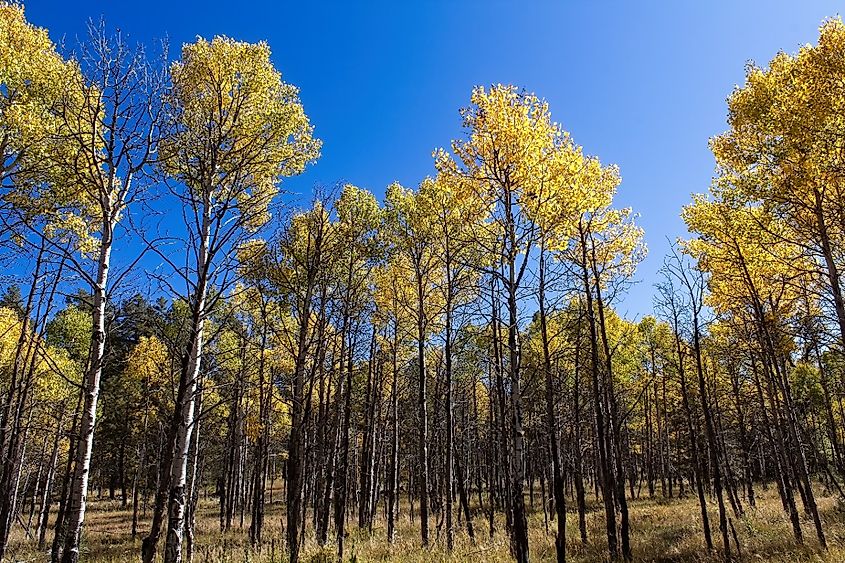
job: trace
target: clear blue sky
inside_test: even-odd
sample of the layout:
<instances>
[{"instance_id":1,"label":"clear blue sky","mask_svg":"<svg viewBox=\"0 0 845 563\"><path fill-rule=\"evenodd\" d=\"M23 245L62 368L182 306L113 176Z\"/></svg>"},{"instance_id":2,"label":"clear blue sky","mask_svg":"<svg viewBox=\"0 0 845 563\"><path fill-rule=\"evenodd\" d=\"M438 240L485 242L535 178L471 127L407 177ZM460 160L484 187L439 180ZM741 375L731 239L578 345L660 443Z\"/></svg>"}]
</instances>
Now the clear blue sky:
<instances>
[{"instance_id":1,"label":"clear blue sky","mask_svg":"<svg viewBox=\"0 0 845 563\"><path fill-rule=\"evenodd\" d=\"M250 41L267 40L285 80L299 86L305 107L324 143L322 158L301 176L286 183L286 188L306 195L314 185L348 181L382 195L385 186L395 180L413 186L432 171L431 151L461 134L458 109L466 104L474 84L513 83L548 99L553 115L588 152L620 166L623 179L617 201L638 211L651 253L637 274L640 281L620 306L620 313L635 317L650 312L655 275L667 250L667 241L687 233L677 213L692 193L706 190L715 167L706 140L725 129L725 97L743 80L745 61L768 62L778 50L795 51L801 44L817 41L817 27L825 17L837 15L844 5L833 1L579 2L349 2L343 5L324 2L300 2L62 1L26 1L28 20L49 30L55 41L83 36L87 19L100 17L142 42L168 35L173 57L182 43L219 34Z\"/></svg>"}]
</instances>

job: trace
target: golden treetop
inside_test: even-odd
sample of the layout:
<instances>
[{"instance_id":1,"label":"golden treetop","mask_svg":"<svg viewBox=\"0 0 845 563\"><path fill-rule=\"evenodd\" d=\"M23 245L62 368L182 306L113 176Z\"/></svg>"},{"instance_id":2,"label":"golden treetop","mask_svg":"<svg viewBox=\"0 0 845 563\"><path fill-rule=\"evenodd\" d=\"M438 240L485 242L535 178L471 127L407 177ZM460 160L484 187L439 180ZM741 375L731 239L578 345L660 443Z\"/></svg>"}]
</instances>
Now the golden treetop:
<instances>
[{"instance_id":1,"label":"golden treetop","mask_svg":"<svg viewBox=\"0 0 845 563\"><path fill-rule=\"evenodd\" d=\"M258 227L268 219L267 209L282 177L299 174L308 163L318 158L321 142L313 137L313 129L299 100L297 87L284 83L270 60L270 48L265 42L253 44L218 36L210 41L200 38L195 43L183 45L181 60L173 63L171 100L175 130L161 142L162 167L166 173L184 182L194 197L212 206L220 202L235 202L246 227Z\"/></svg>"},{"instance_id":2,"label":"golden treetop","mask_svg":"<svg viewBox=\"0 0 845 563\"><path fill-rule=\"evenodd\" d=\"M745 84L735 89L728 99L730 130L711 139L711 148L716 158L720 176L735 186L738 195L750 201L759 201L793 222L814 225L816 207L828 214L840 209L845 181L845 89L845 26L840 19L828 19L821 25L818 45L803 45L796 54L779 52L765 68L752 64L747 67Z\"/></svg>"},{"instance_id":3,"label":"golden treetop","mask_svg":"<svg viewBox=\"0 0 845 563\"><path fill-rule=\"evenodd\" d=\"M44 154L45 144L54 132L59 123L56 112L69 76L78 70L75 63L65 61L57 52L45 29L34 26L26 21L23 5L0 1L0 136L4 150L0 164L0 178L13 170L33 173L31 168L39 165L38 161Z\"/></svg>"}]
</instances>

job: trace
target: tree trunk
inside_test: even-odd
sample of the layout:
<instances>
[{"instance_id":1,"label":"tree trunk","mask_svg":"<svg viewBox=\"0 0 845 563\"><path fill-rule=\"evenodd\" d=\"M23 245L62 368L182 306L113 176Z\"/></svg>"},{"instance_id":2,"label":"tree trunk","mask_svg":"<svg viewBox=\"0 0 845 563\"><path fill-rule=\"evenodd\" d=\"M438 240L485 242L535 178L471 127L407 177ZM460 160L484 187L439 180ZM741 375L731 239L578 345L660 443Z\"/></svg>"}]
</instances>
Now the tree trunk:
<instances>
[{"instance_id":1,"label":"tree trunk","mask_svg":"<svg viewBox=\"0 0 845 563\"><path fill-rule=\"evenodd\" d=\"M507 291L508 321L508 341L509 355L508 366L510 382L510 392L512 411L512 430L514 446L510 462L511 496L511 506L513 514L512 550L517 563L527 563L529 559L528 528L523 489L525 478L525 467L524 462L525 440L522 416L522 394L520 369L521 355L518 326L517 296L515 274L515 265L512 258L508 268L509 277Z\"/></svg>"},{"instance_id":2,"label":"tree trunk","mask_svg":"<svg viewBox=\"0 0 845 563\"><path fill-rule=\"evenodd\" d=\"M111 253L112 236L110 219L106 218L104 222L99 254L97 279L93 291L93 320L91 350L88 369L83 382L84 395L82 412L79 428L79 437L76 448L74 473L71 483L65 535L65 542L62 558L62 563L77 563L79 559L79 549L86 506L91 458L105 347L105 337L106 295Z\"/></svg>"},{"instance_id":3,"label":"tree trunk","mask_svg":"<svg viewBox=\"0 0 845 563\"><path fill-rule=\"evenodd\" d=\"M416 273L417 281L417 347L418 381L418 408L419 456L418 463L419 479L418 483L420 507L420 525L422 546L427 547L429 543L429 510L428 489L429 485L428 464L428 423L427 400L427 380L425 356L425 334L426 330L425 317L425 301L422 272L417 264Z\"/></svg>"},{"instance_id":4,"label":"tree trunk","mask_svg":"<svg viewBox=\"0 0 845 563\"><path fill-rule=\"evenodd\" d=\"M598 340L593 300L592 289L589 278L586 250L586 239L583 225L579 225L580 232L582 281L583 281L586 300L586 311L589 329L591 349L591 359L593 406L596 423L596 438L598 455L598 468L605 512L605 520L608 549L611 560L616 560L618 556L618 548L615 511L615 485L613 473L609 458L610 453L608 432L606 427L607 417L605 410L604 392L601 385Z\"/></svg>"},{"instance_id":5,"label":"tree trunk","mask_svg":"<svg viewBox=\"0 0 845 563\"><path fill-rule=\"evenodd\" d=\"M392 360L391 412L392 436L391 440L390 467L387 532L388 542L393 544L395 540L395 531L399 505L399 429L398 406L398 364L397 359L399 342L398 329L398 321L394 319L393 336L393 343L391 352Z\"/></svg>"},{"instance_id":6,"label":"tree trunk","mask_svg":"<svg viewBox=\"0 0 845 563\"><path fill-rule=\"evenodd\" d=\"M548 434L552 461L552 485L557 525L557 532L555 541L557 563L565 563L566 557L566 503L564 491L564 478L561 463L560 447L555 412L555 397L545 305L545 248L541 247L540 252L539 275L539 306L543 360L543 369L545 377L546 425L546 430Z\"/></svg>"},{"instance_id":7,"label":"tree trunk","mask_svg":"<svg viewBox=\"0 0 845 563\"><path fill-rule=\"evenodd\" d=\"M444 350L446 399L445 403L446 415L445 471L446 505L445 518L446 524L447 550L451 551L454 547L454 535L453 518L455 485L454 480L454 420L452 362L452 319L453 311L451 267L447 253L446 278L445 333Z\"/></svg>"},{"instance_id":8,"label":"tree trunk","mask_svg":"<svg viewBox=\"0 0 845 563\"><path fill-rule=\"evenodd\" d=\"M199 275L196 287L196 294L192 304L192 313L190 337L186 360L183 364L176 401L176 407L173 423L173 453L170 461L168 505L168 517L164 563L180 563L182 559L182 546L185 525L187 472L189 452L194 426L196 396L205 340L206 301L208 288L210 224L208 205L206 206L202 229L197 268Z\"/></svg>"}]
</instances>

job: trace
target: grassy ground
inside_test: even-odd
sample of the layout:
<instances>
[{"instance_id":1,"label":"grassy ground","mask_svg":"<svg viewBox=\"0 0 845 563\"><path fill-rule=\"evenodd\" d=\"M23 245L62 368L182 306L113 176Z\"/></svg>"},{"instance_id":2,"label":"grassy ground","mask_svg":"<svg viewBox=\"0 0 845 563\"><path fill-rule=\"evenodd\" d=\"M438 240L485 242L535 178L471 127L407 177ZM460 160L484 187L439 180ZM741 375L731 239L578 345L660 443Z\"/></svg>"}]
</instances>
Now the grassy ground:
<instances>
[{"instance_id":1,"label":"grassy ground","mask_svg":"<svg viewBox=\"0 0 845 563\"><path fill-rule=\"evenodd\" d=\"M839 511L833 498L820 495L819 502L823 515L829 548L826 552L819 549L811 523L805 520L805 545L796 545L774 488L760 492L758 507L734 522L743 560L845 562L845 515ZM427 550L420 549L418 523L410 522L408 510L404 510L399 524L397 540L393 547L387 543L385 523L378 519L372 535L358 531L354 520L350 521L350 535L346 544L346 561L385 561L400 562L461 561L486 562L509 561L508 544L502 521L497 521L497 531L491 539L487 522L481 514L475 521L476 541L472 543L463 526L457 531L454 551L450 555L445 548L445 538L432 529L433 545ZM637 561L684 562L719 560L704 549L698 505L692 496L684 499L658 500L639 499L630 502L632 550ZM202 501L198 518L195 563L244 562L264 563L285 561L282 522L283 505L276 503L268 506L264 535L265 544L260 552L250 550L247 534L249 515L242 530L236 517L234 529L224 533L219 532L216 501ZM94 501L89 505L83 542L82 561L113 563L139 560L140 537L133 542L130 535L131 511L123 510L114 501ZM603 513L595 503L587 516L589 543L581 546L577 526L577 514L570 513L567 520L568 560L578 562L606 560ZM542 508L536 505L529 517L531 559L537 561L554 560L553 522L547 534ZM9 561L44 561L47 555L33 550L20 528L16 527ZM331 545L321 548L310 535L305 541L304 560L313 563L335 561L335 547ZM715 543L720 546L716 505L711 505L710 511ZM139 528L143 533L148 525L145 521Z\"/></svg>"}]
</instances>

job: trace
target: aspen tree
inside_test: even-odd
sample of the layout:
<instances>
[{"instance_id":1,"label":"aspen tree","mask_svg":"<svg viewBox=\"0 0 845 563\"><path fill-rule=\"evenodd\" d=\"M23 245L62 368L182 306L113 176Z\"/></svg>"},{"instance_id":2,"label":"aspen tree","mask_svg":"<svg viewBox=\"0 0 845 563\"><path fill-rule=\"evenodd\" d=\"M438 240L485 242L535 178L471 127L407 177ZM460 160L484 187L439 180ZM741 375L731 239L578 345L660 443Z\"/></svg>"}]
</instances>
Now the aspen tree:
<instances>
[{"instance_id":1,"label":"aspen tree","mask_svg":"<svg viewBox=\"0 0 845 563\"><path fill-rule=\"evenodd\" d=\"M206 318L230 279L236 257L226 253L269 219L269 206L283 177L297 174L319 155L320 142L312 137L312 128L300 103L297 89L283 82L270 60L270 50L266 43L251 44L217 36L210 41L203 39L183 47L181 59L172 65L171 130L161 144L161 169L170 179L172 196L183 205L188 234L189 266L177 270L186 287L191 317L190 335L182 363L175 412L171 423L168 452L161 464L168 469L167 486L159 491L150 534L143 543L144 561L151 561L156 551L166 494L168 507L167 541L164 560L168 563L181 561L188 459L193 426L196 393L203 354Z\"/></svg>"}]
</instances>

